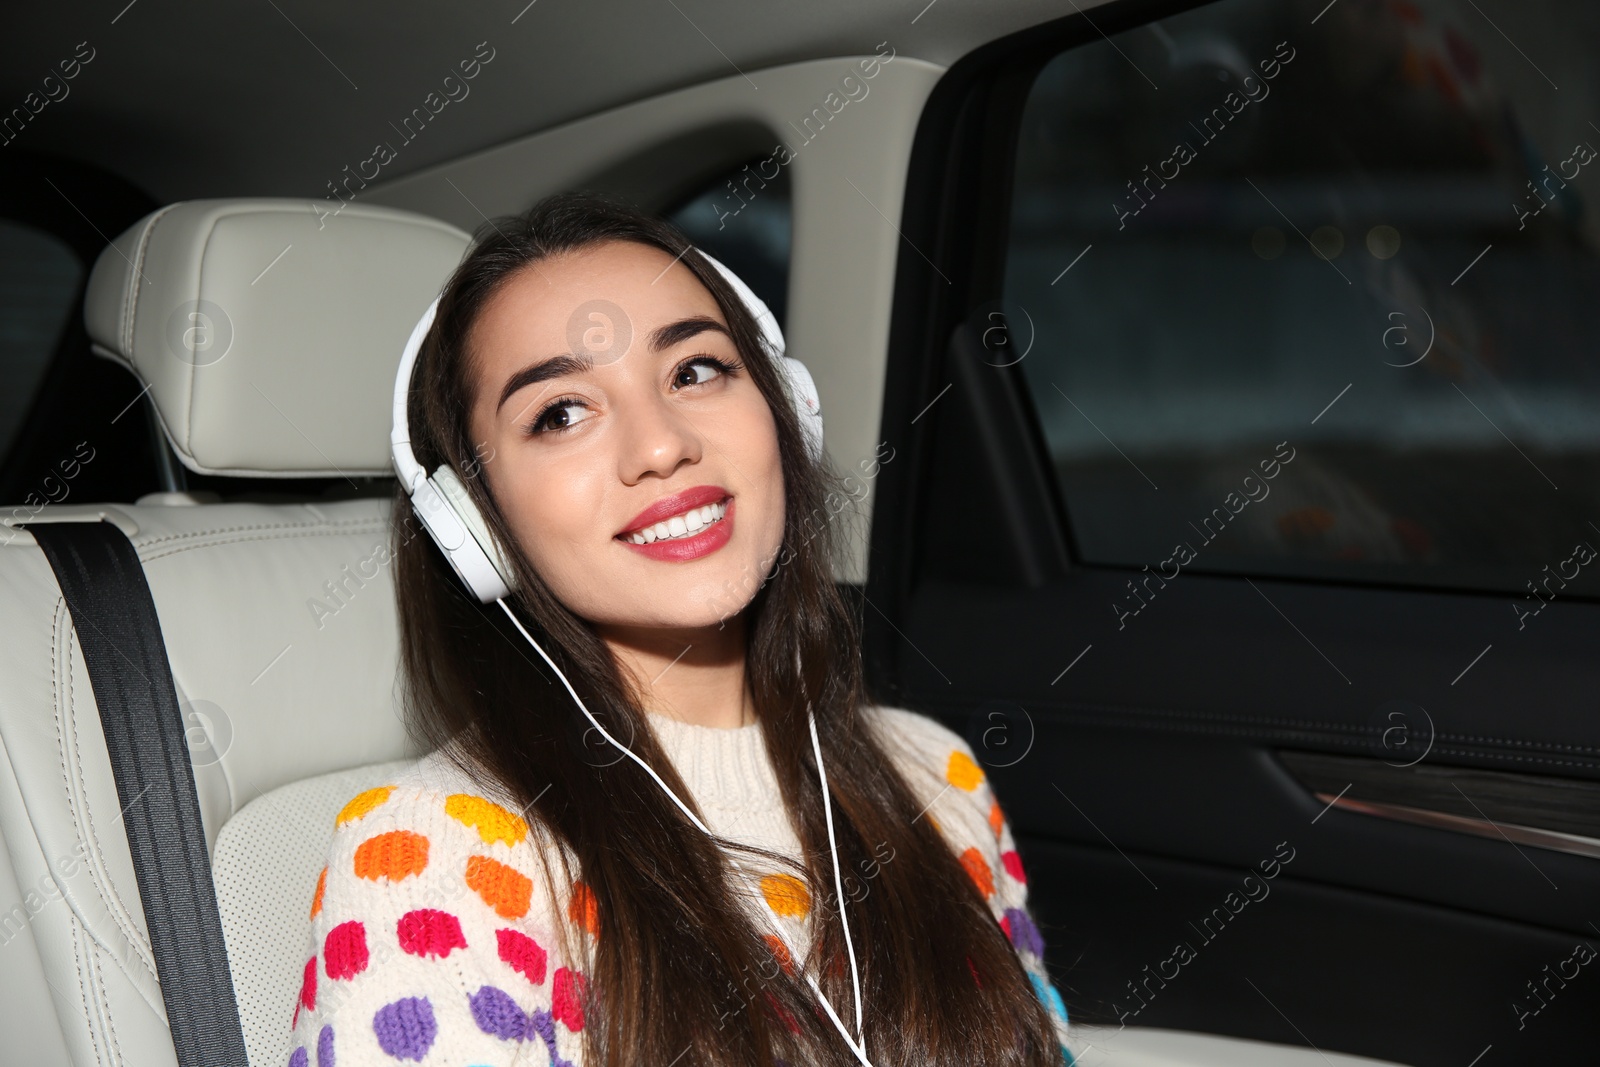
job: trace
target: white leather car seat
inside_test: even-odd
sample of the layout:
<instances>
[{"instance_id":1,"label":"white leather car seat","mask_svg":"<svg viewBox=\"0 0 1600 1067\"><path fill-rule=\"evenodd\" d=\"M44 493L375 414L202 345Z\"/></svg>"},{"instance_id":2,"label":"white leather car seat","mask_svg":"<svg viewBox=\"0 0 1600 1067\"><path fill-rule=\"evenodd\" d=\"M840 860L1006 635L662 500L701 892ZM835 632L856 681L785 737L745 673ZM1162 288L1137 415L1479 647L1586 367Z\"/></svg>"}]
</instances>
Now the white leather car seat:
<instances>
[{"instance_id":1,"label":"white leather car seat","mask_svg":"<svg viewBox=\"0 0 1600 1067\"><path fill-rule=\"evenodd\" d=\"M9 513L0 534L0 936L0 1063L172 1067L176 1062L100 719L64 600L40 548L14 522L111 520L133 540L151 586L186 722L205 832L251 1065L282 1067L304 950L310 903L339 804L417 756L397 713L397 633L390 573L373 556L388 541L392 483L377 483L371 498L305 503L196 503L186 494L155 494L134 505L76 502ZM171 444L187 468L206 473L287 477L392 475L388 443L393 377L406 336L470 243L468 234L421 215L354 204L321 219L306 200L255 199L186 201L157 211L124 233L101 255L90 278L84 315L97 352L127 365L145 383Z\"/></svg>"},{"instance_id":2,"label":"white leather car seat","mask_svg":"<svg viewBox=\"0 0 1600 1067\"><path fill-rule=\"evenodd\" d=\"M176 1067L175 1057L101 723L70 615L50 567L31 535L13 522L111 520L132 539L151 587L189 736L195 780L250 1067L283 1067L312 899L339 805L420 757L398 714L397 634L390 572L376 561L390 536L391 496L295 503L204 503L185 493L164 493L132 505L73 502L0 516L0 973L0 1063L46 1067ZM388 477L392 379L409 330L468 247L469 235L419 214L353 204L321 217L306 200L253 199L188 201L157 211L124 233L101 255L90 278L84 317L97 352L128 365L147 387L169 441L186 467L202 473L289 477ZM1298 1047L1144 1027L1076 1028L1081 1067L1324 1067L1378 1062Z\"/></svg>"}]
</instances>

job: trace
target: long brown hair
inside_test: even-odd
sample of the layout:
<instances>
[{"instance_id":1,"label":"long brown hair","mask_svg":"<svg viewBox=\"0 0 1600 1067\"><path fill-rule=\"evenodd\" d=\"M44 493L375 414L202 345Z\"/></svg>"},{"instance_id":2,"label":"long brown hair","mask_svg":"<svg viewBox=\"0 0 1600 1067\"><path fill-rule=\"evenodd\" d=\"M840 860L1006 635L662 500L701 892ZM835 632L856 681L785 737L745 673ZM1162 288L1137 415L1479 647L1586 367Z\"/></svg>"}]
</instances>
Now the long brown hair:
<instances>
[{"instance_id":1,"label":"long brown hair","mask_svg":"<svg viewBox=\"0 0 1600 1067\"><path fill-rule=\"evenodd\" d=\"M577 876L591 892L597 934L591 946L562 925L566 960L586 975L584 1057L590 1067L654 1064L848 1067L856 1062L801 975L791 974L732 892L726 848L794 873L811 889L813 934L804 964L853 1034L854 1002L807 713L809 696L826 764L841 872L876 872L865 895L848 901L851 936L859 966L868 1054L877 1067L1040 1067L1061 1062L1051 1020L988 905L866 723L858 624L831 575L839 540L830 517L843 480L808 454L780 375L749 312L720 275L674 226L604 196L574 192L544 199L525 214L486 222L449 281L420 353L408 406L413 450L430 472L443 462L474 476L485 461L468 437L469 332L491 296L510 278L552 256L619 239L656 247L681 260L718 301L744 366L769 403L776 422L786 505L783 554L743 610L749 690L804 862L702 834L639 766L597 735L564 688L501 613L466 593L400 491L395 516L397 593L408 730L428 749L452 746L462 769L500 789L560 857L569 892ZM520 550L482 476L464 481L511 561L519 589L505 602L563 671L594 716L704 817L650 730L638 695L592 627L557 600Z\"/></svg>"}]
</instances>

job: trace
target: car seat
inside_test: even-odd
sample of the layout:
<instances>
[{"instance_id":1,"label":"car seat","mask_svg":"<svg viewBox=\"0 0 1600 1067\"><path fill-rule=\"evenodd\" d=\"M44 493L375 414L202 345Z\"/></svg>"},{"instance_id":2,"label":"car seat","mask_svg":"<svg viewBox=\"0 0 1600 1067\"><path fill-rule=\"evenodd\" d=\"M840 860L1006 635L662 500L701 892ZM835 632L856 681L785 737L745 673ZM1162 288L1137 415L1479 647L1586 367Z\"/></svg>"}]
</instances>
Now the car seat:
<instances>
[{"instance_id":1,"label":"car seat","mask_svg":"<svg viewBox=\"0 0 1600 1067\"><path fill-rule=\"evenodd\" d=\"M424 215L351 203L331 216L298 199L229 199L185 201L156 211L122 234L100 255L88 283L84 316L95 352L128 366L146 387L168 441L184 465L195 472L246 477L347 479L367 496L279 503L211 502L183 492L150 494L134 504L69 502L6 518L0 530L0 863L0 1061L29 1065L171 1067L177 1064L94 693L61 591L40 548L18 522L109 520L131 538L149 580L186 725L206 840L251 1065L282 1067L302 967L310 904L339 805L419 755L398 714L398 640L391 575L376 552L390 537L393 483L388 450L393 378L407 334L468 247L469 234Z\"/></svg>"}]
</instances>

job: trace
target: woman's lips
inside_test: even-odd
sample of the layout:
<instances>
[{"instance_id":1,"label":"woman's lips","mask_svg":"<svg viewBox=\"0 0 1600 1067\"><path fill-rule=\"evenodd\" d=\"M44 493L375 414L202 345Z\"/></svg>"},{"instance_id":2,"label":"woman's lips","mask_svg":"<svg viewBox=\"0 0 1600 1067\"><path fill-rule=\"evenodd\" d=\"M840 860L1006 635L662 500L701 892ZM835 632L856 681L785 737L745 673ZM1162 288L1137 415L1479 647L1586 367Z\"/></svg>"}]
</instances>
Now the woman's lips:
<instances>
[{"instance_id":1,"label":"woman's lips","mask_svg":"<svg viewBox=\"0 0 1600 1067\"><path fill-rule=\"evenodd\" d=\"M627 526L615 536L625 538L633 532L697 508L714 503L719 503L731 495L729 491L720 486L700 484L659 499L631 519Z\"/></svg>"},{"instance_id":2,"label":"woman's lips","mask_svg":"<svg viewBox=\"0 0 1600 1067\"><path fill-rule=\"evenodd\" d=\"M723 517L690 536L638 544L620 537L615 539L626 548L656 560L672 562L684 562L705 556L721 548L730 540L734 521L735 500L729 497Z\"/></svg>"}]
</instances>

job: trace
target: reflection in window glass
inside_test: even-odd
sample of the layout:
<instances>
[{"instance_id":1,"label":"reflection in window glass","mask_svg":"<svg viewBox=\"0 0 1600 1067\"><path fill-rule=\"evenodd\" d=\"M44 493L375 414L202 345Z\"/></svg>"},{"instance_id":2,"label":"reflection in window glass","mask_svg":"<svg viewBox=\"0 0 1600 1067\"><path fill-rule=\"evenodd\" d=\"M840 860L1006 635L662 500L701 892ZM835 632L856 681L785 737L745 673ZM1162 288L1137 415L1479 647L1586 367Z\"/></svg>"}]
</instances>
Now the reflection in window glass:
<instances>
[{"instance_id":1,"label":"reflection in window glass","mask_svg":"<svg viewBox=\"0 0 1600 1067\"><path fill-rule=\"evenodd\" d=\"M1600 148L1600 8L1571 1L1538 6L1495 0L1317 0L1293 3L1226 0L1060 54L1037 77L1022 125L1003 307L1062 487L1078 554L1089 563L1494 590L1549 597L1600 591L1600 276L1596 256Z\"/></svg>"},{"instance_id":2,"label":"reflection in window glass","mask_svg":"<svg viewBox=\"0 0 1600 1067\"><path fill-rule=\"evenodd\" d=\"M8 453L39 388L70 313L83 276L83 267L70 248L53 236L29 226L9 220L0 220L0 458Z\"/></svg>"},{"instance_id":3,"label":"reflection in window glass","mask_svg":"<svg viewBox=\"0 0 1600 1067\"><path fill-rule=\"evenodd\" d=\"M754 162L718 178L667 217L701 249L711 254L737 274L767 304L781 327L785 326L791 238L791 202L788 172L782 167L774 179L763 181Z\"/></svg>"}]
</instances>

